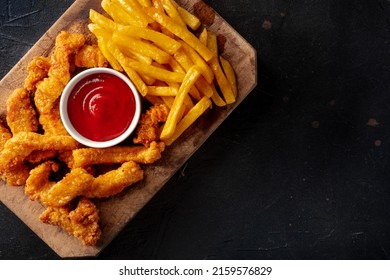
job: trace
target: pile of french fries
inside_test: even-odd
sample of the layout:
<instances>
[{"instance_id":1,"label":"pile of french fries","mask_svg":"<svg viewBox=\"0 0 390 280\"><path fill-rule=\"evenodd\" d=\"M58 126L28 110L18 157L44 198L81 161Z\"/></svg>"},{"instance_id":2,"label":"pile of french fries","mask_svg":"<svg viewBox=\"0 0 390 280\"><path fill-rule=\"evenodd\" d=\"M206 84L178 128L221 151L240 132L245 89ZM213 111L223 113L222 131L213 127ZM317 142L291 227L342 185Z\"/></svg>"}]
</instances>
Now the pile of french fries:
<instances>
[{"instance_id":1,"label":"pile of french fries","mask_svg":"<svg viewBox=\"0 0 390 280\"><path fill-rule=\"evenodd\" d=\"M166 145L170 145L213 104L220 107L235 102L237 94L236 78L231 64L218 53L217 38L216 34L206 29L197 17L178 5L174 0L102 0L101 5L105 12L100 13L91 8L89 17L92 23L88 25L89 30L96 36L100 50L109 62L112 68L126 73L133 82L141 95L153 104L165 104L170 108L170 112L161 132L160 138Z\"/></svg>"}]
</instances>

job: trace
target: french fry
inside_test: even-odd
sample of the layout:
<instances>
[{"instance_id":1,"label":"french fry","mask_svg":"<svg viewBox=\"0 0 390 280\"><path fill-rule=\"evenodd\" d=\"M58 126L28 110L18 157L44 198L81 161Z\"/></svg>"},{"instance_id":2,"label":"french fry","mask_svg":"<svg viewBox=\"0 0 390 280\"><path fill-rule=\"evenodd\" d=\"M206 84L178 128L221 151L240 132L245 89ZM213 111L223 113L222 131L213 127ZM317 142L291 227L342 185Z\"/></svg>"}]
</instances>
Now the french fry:
<instances>
[{"instance_id":1,"label":"french fry","mask_svg":"<svg viewBox=\"0 0 390 280\"><path fill-rule=\"evenodd\" d=\"M187 128L191 126L212 104L209 98L205 97L203 97L193 108L189 110L187 114L183 117L177 125L175 130L171 137L167 139L164 141L167 146L171 145L175 140L181 136L183 132L187 130Z\"/></svg>"},{"instance_id":2,"label":"french fry","mask_svg":"<svg viewBox=\"0 0 390 280\"><path fill-rule=\"evenodd\" d=\"M206 28L204 28L200 34L199 37L200 42L207 46L207 41L208 33Z\"/></svg>"},{"instance_id":3,"label":"french fry","mask_svg":"<svg viewBox=\"0 0 390 280\"><path fill-rule=\"evenodd\" d=\"M211 70L209 66L197 52L193 49L186 43L183 41L179 41L182 45L184 51L194 64L198 65L201 70L202 70L202 75L210 85L212 83L214 79L214 75L212 70Z\"/></svg>"},{"instance_id":4,"label":"french fry","mask_svg":"<svg viewBox=\"0 0 390 280\"><path fill-rule=\"evenodd\" d=\"M169 17L162 12L157 9L153 7L148 7L150 8L145 8L145 12L153 19L171 32L184 41L194 49L208 62L213 56L213 54L206 46L201 43L197 37L193 34L185 27L177 23Z\"/></svg>"},{"instance_id":5,"label":"french fry","mask_svg":"<svg viewBox=\"0 0 390 280\"><path fill-rule=\"evenodd\" d=\"M137 26L138 27L146 27L148 24L148 22L141 19L135 16L134 15L133 13L129 13L127 10L123 9L121 5L111 0L102 0L101 5L104 10L114 19L114 21L121 24Z\"/></svg>"},{"instance_id":6,"label":"french fry","mask_svg":"<svg viewBox=\"0 0 390 280\"><path fill-rule=\"evenodd\" d=\"M183 73L185 73L184 69L183 69L177 61L172 57L170 60L169 64L172 70L176 72ZM192 97L196 100L200 100L201 99L201 95L199 91L196 87L197 86L192 86L189 92Z\"/></svg>"},{"instance_id":7,"label":"french fry","mask_svg":"<svg viewBox=\"0 0 390 280\"><path fill-rule=\"evenodd\" d=\"M143 21L150 23L154 22L153 21L150 17L146 15L146 14L143 10L143 6L139 1L135 0L123 0L125 1L119 0L117 0L115 1L122 2L122 7L123 7L130 12L130 11L132 12L130 13L139 18Z\"/></svg>"},{"instance_id":8,"label":"french fry","mask_svg":"<svg viewBox=\"0 0 390 280\"><path fill-rule=\"evenodd\" d=\"M193 30L195 31L196 30L200 27L201 23L199 19L194 15L189 12L183 8L179 6L180 7L177 7L178 12L181 17L186 24L188 26ZM173 0L172 2L174 2Z\"/></svg>"},{"instance_id":9,"label":"french fry","mask_svg":"<svg viewBox=\"0 0 390 280\"><path fill-rule=\"evenodd\" d=\"M118 71L123 71L123 69L119 62L116 59L111 53L108 48L107 43L111 40L111 36L110 32L104 29L98 25L96 24L89 24L88 27L91 32L97 37L98 42L98 46L102 53L106 58L112 68Z\"/></svg>"},{"instance_id":10,"label":"french fry","mask_svg":"<svg viewBox=\"0 0 390 280\"><path fill-rule=\"evenodd\" d=\"M174 6L170 0L160 0L163 7L167 15L170 17L179 24L183 26L186 26L186 23L184 22L175 6Z\"/></svg>"},{"instance_id":11,"label":"french fry","mask_svg":"<svg viewBox=\"0 0 390 280\"><path fill-rule=\"evenodd\" d=\"M92 22L98 25L103 28L108 30L114 33L115 27L117 24L117 23L94 10L92 9L90 9L89 17Z\"/></svg>"},{"instance_id":12,"label":"french fry","mask_svg":"<svg viewBox=\"0 0 390 280\"><path fill-rule=\"evenodd\" d=\"M110 52L114 58L118 61L134 84L135 86L142 96L146 96L148 92L148 87L140 77L135 70L128 66L126 63L127 58L125 56L120 50L114 43L114 42L110 40L107 45Z\"/></svg>"},{"instance_id":13,"label":"french fry","mask_svg":"<svg viewBox=\"0 0 390 280\"><path fill-rule=\"evenodd\" d=\"M176 96L178 92L178 88L169 86L149 86L148 89L148 93L149 95L160 96Z\"/></svg>"},{"instance_id":14,"label":"french fry","mask_svg":"<svg viewBox=\"0 0 390 280\"><path fill-rule=\"evenodd\" d=\"M146 85L151 86L155 84L157 80L154 78L144 74L138 73L138 74L142 80L143 80Z\"/></svg>"},{"instance_id":15,"label":"french fry","mask_svg":"<svg viewBox=\"0 0 390 280\"><path fill-rule=\"evenodd\" d=\"M190 58L186 55L182 49L179 49L174 55L174 57L179 64L187 71L190 69L193 64L193 63ZM203 76L197 80L195 85L198 90L204 95L210 98L213 94L213 91L209 83L205 80Z\"/></svg>"},{"instance_id":16,"label":"french fry","mask_svg":"<svg viewBox=\"0 0 390 280\"><path fill-rule=\"evenodd\" d=\"M151 7L152 5L151 0L138 0L139 4L144 7Z\"/></svg>"},{"instance_id":17,"label":"french fry","mask_svg":"<svg viewBox=\"0 0 390 280\"><path fill-rule=\"evenodd\" d=\"M222 99L216 89L214 84L211 85L211 86L213 90L214 93L213 94L211 98L216 106L221 107L226 106L226 102Z\"/></svg>"},{"instance_id":18,"label":"french fry","mask_svg":"<svg viewBox=\"0 0 390 280\"><path fill-rule=\"evenodd\" d=\"M170 59L170 55L152 44L135 38L123 35L122 33L114 32L112 36L112 40L117 44L132 51L132 52L137 53L149 57L158 62L162 64L168 63Z\"/></svg>"},{"instance_id":19,"label":"french fry","mask_svg":"<svg viewBox=\"0 0 390 280\"><path fill-rule=\"evenodd\" d=\"M143 63L151 65L153 61L153 59L149 57L143 55L137 52L134 52L127 48L123 46L118 45L121 50L125 55L138 61Z\"/></svg>"},{"instance_id":20,"label":"french fry","mask_svg":"<svg viewBox=\"0 0 390 280\"><path fill-rule=\"evenodd\" d=\"M179 42L160 32L155 31L147 28L140 28L129 26L117 25L114 31L118 31L119 33L127 36L143 38L152 42L166 52L171 55L175 53L181 46Z\"/></svg>"},{"instance_id":21,"label":"french fry","mask_svg":"<svg viewBox=\"0 0 390 280\"><path fill-rule=\"evenodd\" d=\"M224 59L221 55L219 58L222 66L222 68L226 76L232 87L234 97L237 97L237 83L235 73L231 65L228 60Z\"/></svg>"},{"instance_id":22,"label":"french fry","mask_svg":"<svg viewBox=\"0 0 390 280\"><path fill-rule=\"evenodd\" d=\"M124 60L125 64L126 65L132 68L139 73L155 78L162 81L169 82L179 82L179 83L183 81L185 75L181 73L174 72L159 68L152 65L141 63L130 58L126 57L125 62Z\"/></svg>"},{"instance_id":23,"label":"french fry","mask_svg":"<svg viewBox=\"0 0 390 280\"><path fill-rule=\"evenodd\" d=\"M213 56L218 56L218 50L217 37L215 33L210 31L208 31L207 34L207 46L210 51L215 55Z\"/></svg>"},{"instance_id":24,"label":"french fry","mask_svg":"<svg viewBox=\"0 0 390 280\"><path fill-rule=\"evenodd\" d=\"M160 139L164 141L170 138L174 133L177 124L179 120L180 114L179 114L184 102L184 100L190 89L195 83L201 74L201 70L197 65L193 65L186 74L180 88L178 93L175 98L174 102L168 115L168 117L160 136Z\"/></svg>"},{"instance_id":25,"label":"french fry","mask_svg":"<svg viewBox=\"0 0 390 280\"><path fill-rule=\"evenodd\" d=\"M211 68L214 73L216 80L224 97L226 104L230 104L235 102L235 97L231 84L227 79L219 63L217 54L218 50L217 42L215 34L211 32L208 32L208 47L214 54L214 55L210 61L208 62Z\"/></svg>"}]
</instances>

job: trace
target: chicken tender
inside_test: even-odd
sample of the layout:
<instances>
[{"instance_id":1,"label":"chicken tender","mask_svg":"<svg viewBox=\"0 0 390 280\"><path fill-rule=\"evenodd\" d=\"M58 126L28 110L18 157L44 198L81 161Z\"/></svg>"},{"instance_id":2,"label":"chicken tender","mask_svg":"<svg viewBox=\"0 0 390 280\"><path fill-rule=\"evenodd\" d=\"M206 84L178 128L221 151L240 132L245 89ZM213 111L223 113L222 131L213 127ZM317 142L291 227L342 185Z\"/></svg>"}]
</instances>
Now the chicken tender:
<instances>
[{"instance_id":1,"label":"chicken tender","mask_svg":"<svg viewBox=\"0 0 390 280\"><path fill-rule=\"evenodd\" d=\"M12 135L8 128L6 128L2 120L0 118L0 152L2 151L5 144L11 137L12 139Z\"/></svg>"},{"instance_id":2,"label":"chicken tender","mask_svg":"<svg viewBox=\"0 0 390 280\"><path fill-rule=\"evenodd\" d=\"M74 168L60 181L51 186L50 189L45 189L45 192L40 193L40 199L42 203L48 206L57 207L63 206L69 203L77 197L81 196L89 198L102 198L111 196L117 194L127 187L143 179L143 171L137 163L133 162L126 162L117 169L110 171L95 178L84 168ZM48 185L49 183L38 182L41 184ZM36 189L40 187L38 186L33 188ZM46 175L46 180L49 180Z\"/></svg>"},{"instance_id":3,"label":"chicken tender","mask_svg":"<svg viewBox=\"0 0 390 280\"><path fill-rule=\"evenodd\" d=\"M76 67L87 68L102 67L106 67L108 66L108 62L106 58L105 58L97 45L85 45L76 53L75 60L75 65Z\"/></svg>"},{"instance_id":4,"label":"chicken tender","mask_svg":"<svg viewBox=\"0 0 390 280\"><path fill-rule=\"evenodd\" d=\"M37 82L41 81L42 80L47 77L49 70L51 66L50 57L38 56L33 58L33 60L29 63L27 67L28 75L25 81L24 86L25 89L30 92L35 90Z\"/></svg>"},{"instance_id":5,"label":"chicken tender","mask_svg":"<svg viewBox=\"0 0 390 280\"><path fill-rule=\"evenodd\" d=\"M94 180L94 177L88 173L85 169L81 168L76 168L71 170L62 180L54 184L50 189L45 192L41 194L40 199L42 203L48 206L52 206L56 207L63 206L67 204L72 201L75 197L81 196L90 188Z\"/></svg>"},{"instance_id":6,"label":"chicken tender","mask_svg":"<svg viewBox=\"0 0 390 280\"><path fill-rule=\"evenodd\" d=\"M28 179L26 180L25 193L32 200L39 200L42 194L47 192L56 182L49 181L49 177L52 172L57 172L59 167L58 164L53 161L47 161L37 166L31 170Z\"/></svg>"},{"instance_id":7,"label":"chicken tender","mask_svg":"<svg viewBox=\"0 0 390 280\"><path fill-rule=\"evenodd\" d=\"M123 163L129 161L133 161L142 164L149 164L154 162L161 158L161 154L165 148L165 144L162 142L152 142L149 148L142 146L117 146L106 148L101 149L93 148L85 148L77 149L73 151L73 167L84 167L95 164L104 164Z\"/></svg>"},{"instance_id":8,"label":"chicken tender","mask_svg":"<svg viewBox=\"0 0 390 280\"><path fill-rule=\"evenodd\" d=\"M48 73L48 77L37 83L34 99L35 104L39 113L44 114L49 113L55 103L62 93L63 90L70 79L71 75L71 65L70 61L77 50L85 44L85 37L81 34L75 34L62 31L56 38L55 48L53 53L51 56L51 66Z\"/></svg>"},{"instance_id":9,"label":"chicken tender","mask_svg":"<svg viewBox=\"0 0 390 280\"><path fill-rule=\"evenodd\" d=\"M59 100L57 100L53 105L51 109L47 112L40 114L39 119L40 124L41 124L44 131L45 131L45 135L65 135L69 136L69 134L63 124L60 115L59 104Z\"/></svg>"},{"instance_id":10,"label":"chicken tender","mask_svg":"<svg viewBox=\"0 0 390 280\"><path fill-rule=\"evenodd\" d=\"M30 169L29 168L25 163L21 162L20 162L16 164L11 168L0 170L0 178L8 184L6 185L13 186L23 186L29 176Z\"/></svg>"},{"instance_id":11,"label":"chicken tender","mask_svg":"<svg viewBox=\"0 0 390 280\"><path fill-rule=\"evenodd\" d=\"M50 135L50 136L38 134L33 132L20 132L14 136L6 142L3 149L0 153L0 173L5 170L12 168L23 162L33 151L38 150L71 150L77 148L80 144L70 136L60 136Z\"/></svg>"},{"instance_id":12,"label":"chicken tender","mask_svg":"<svg viewBox=\"0 0 390 280\"><path fill-rule=\"evenodd\" d=\"M129 186L143 179L144 173L138 164L132 161L121 164L123 165L115 170L110 171L97 177L93 182L92 187L85 192L84 195L89 198L103 198L115 195L119 193Z\"/></svg>"},{"instance_id":13,"label":"chicken tender","mask_svg":"<svg viewBox=\"0 0 390 280\"><path fill-rule=\"evenodd\" d=\"M159 132L160 128L159 124L166 121L169 113L169 109L167 105L163 104L153 106L143 114L137 128L137 136L132 140L136 144L142 144L147 147L149 147L151 142L159 140Z\"/></svg>"},{"instance_id":14,"label":"chicken tender","mask_svg":"<svg viewBox=\"0 0 390 280\"><path fill-rule=\"evenodd\" d=\"M6 102L7 108L7 113L6 117L7 123L11 130L12 134L16 134L20 132L36 132L38 129L38 123L37 114L35 110L31 101L29 92L23 88L17 88L9 97Z\"/></svg>"},{"instance_id":15,"label":"chicken tender","mask_svg":"<svg viewBox=\"0 0 390 280\"><path fill-rule=\"evenodd\" d=\"M94 246L101 236L101 231L99 225L99 220L98 209L93 203L93 202L86 198L81 198L78 203L77 207L73 210L71 210L70 206L58 207L49 207L40 215L40 220L45 223L61 227L70 234L81 240L84 245L89 246Z\"/></svg>"}]
</instances>

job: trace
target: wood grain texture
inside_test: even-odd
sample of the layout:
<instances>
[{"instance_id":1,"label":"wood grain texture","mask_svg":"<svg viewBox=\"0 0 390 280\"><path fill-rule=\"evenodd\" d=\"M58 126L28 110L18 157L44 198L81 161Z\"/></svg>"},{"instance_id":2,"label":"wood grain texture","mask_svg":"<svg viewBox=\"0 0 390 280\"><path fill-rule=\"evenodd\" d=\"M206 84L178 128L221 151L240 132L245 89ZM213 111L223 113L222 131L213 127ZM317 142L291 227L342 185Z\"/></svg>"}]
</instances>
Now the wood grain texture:
<instances>
[{"instance_id":1,"label":"wood grain texture","mask_svg":"<svg viewBox=\"0 0 390 280\"><path fill-rule=\"evenodd\" d=\"M72 257L95 256L107 245L150 199L154 196L185 162L206 140L226 118L245 98L257 84L257 78L256 51L225 21L210 7L198 0L183 0L178 2L183 6L197 15L210 29L218 34L222 55L230 61L237 75L238 91L238 97L236 103L221 109L216 107L196 123L171 146L166 149L161 160L155 164L145 167L145 179L117 196L107 199L95 201L100 211L102 234L101 239L95 247L84 247L79 240L71 236L59 228L40 222L38 218L44 209L38 202L33 202L25 195L22 187L12 187L0 182L0 200L12 211L61 257ZM77 0L11 70L0 83L0 113L4 116L6 100L13 89L22 85L27 75L26 66L33 57L39 55L49 55L53 49L55 37L61 30L65 30L87 34L88 13L90 8L100 10L100 0Z\"/></svg>"}]
</instances>

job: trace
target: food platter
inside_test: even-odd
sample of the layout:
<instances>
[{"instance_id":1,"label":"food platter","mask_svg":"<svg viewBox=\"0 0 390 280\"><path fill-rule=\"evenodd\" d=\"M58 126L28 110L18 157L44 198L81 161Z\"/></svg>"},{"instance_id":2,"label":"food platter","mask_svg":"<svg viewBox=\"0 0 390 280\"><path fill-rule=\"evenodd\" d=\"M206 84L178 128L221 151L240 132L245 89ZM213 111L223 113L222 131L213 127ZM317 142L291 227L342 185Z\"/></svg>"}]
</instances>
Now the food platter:
<instances>
[{"instance_id":1,"label":"food platter","mask_svg":"<svg viewBox=\"0 0 390 280\"><path fill-rule=\"evenodd\" d=\"M11 187L0 181L0 200L13 212L61 257L72 257L95 256L99 254L121 230L137 213L164 185L206 140L228 116L247 96L257 84L257 73L256 50L210 7L200 0L182 0L177 2L200 18L207 27L218 35L221 54L230 61L237 75L238 96L235 103L221 108L216 107L209 111L206 116L201 118L172 145L164 151L162 159L155 163L145 167L145 178L127 190L111 198L96 201L100 216L102 235L98 243L92 247L84 246L75 238L59 228L40 222L38 218L45 208L38 201L32 201L25 195L22 187ZM6 109L6 101L10 93L17 87L21 86L27 74L26 69L28 63L34 56L50 54L54 46L55 37L61 30L90 34L87 28L89 9L100 10L100 0L79 0L74 3L11 70L0 83L0 105L1 115L5 115Z\"/></svg>"}]
</instances>

